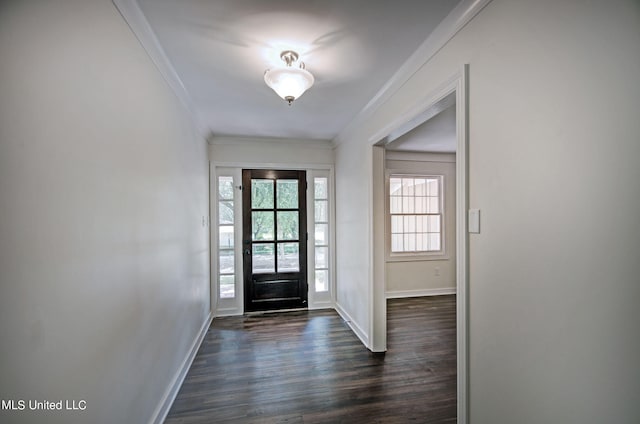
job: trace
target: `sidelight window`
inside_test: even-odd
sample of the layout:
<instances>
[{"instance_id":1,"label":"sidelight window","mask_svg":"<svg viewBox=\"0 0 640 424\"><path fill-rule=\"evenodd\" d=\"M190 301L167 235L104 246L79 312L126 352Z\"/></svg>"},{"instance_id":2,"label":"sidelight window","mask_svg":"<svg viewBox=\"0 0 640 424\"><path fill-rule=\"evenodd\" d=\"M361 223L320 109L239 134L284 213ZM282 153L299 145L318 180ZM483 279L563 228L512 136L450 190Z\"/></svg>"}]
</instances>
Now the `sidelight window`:
<instances>
[{"instance_id":1,"label":"sidelight window","mask_svg":"<svg viewBox=\"0 0 640 424\"><path fill-rule=\"evenodd\" d=\"M315 267L314 271L315 279L315 292L327 292L329 289L329 271L330 267L329 254L329 208L328 181L328 177L314 177L314 201L315 247Z\"/></svg>"},{"instance_id":2,"label":"sidelight window","mask_svg":"<svg viewBox=\"0 0 640 424\"><path fill-rule=\"evenodd\" d=\"M235 237L234 225L235 221L234 212L234 182L232 176L220 176L218 179L218 259L219 294L220 298L235 298L235 257L234 244Z\"/></svg>"}]
</instances>

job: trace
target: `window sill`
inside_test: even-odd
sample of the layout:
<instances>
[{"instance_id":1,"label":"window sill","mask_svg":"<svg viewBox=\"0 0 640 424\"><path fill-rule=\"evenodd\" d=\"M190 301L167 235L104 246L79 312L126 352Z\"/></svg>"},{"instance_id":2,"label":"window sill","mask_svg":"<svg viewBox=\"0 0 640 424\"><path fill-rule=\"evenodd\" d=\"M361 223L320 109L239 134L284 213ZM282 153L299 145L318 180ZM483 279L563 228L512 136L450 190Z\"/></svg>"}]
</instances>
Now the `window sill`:
<instances>
[{"instance_id":1,"label":"window sill","mask_svg":"<svg viewBox=\"0 0 640 424\"><path fill-rule=\"evenodd\" d=\"M442 252L438 252L430 254L426 253L403 253L387 254L386 261L389 262L403 262L426 261L445 261L450 259L448 255Z\"/></svg>"}]
</instances>

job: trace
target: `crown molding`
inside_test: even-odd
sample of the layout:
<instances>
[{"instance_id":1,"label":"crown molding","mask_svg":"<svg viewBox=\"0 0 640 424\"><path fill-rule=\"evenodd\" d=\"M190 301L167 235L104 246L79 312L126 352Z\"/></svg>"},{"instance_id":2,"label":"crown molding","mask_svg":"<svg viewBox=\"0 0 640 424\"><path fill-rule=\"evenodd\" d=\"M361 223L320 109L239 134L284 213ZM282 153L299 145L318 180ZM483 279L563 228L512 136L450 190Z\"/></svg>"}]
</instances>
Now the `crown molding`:
<instances>
[{"instance_id":1,"label":"crown molding","mask_svg":"<svg viewBox=\"0 0 640 424\"><path fill-rule=\"evenodd\" d=\"M353 119L339 133L333 140L334 147L345 141L353 130L363 124L409 80L420 69L435 56L438 51L449 41L486 6L492 1L490 0L462 0L435 29L421 45L384 85Z\"/></svg>"},{"instance_id":2,"label":"crown molding","mask_svg":"<svg viewBox=\"0 0 640 424\"><path fill-rule=\"evenodd\" d=\"M194 124L201 136L205 139L210 135L211 131L199 118L190 96L163 48L136 0L111 0L119 12L157 68L167 83L186 109Z\"/></svg>"}]
</instances>

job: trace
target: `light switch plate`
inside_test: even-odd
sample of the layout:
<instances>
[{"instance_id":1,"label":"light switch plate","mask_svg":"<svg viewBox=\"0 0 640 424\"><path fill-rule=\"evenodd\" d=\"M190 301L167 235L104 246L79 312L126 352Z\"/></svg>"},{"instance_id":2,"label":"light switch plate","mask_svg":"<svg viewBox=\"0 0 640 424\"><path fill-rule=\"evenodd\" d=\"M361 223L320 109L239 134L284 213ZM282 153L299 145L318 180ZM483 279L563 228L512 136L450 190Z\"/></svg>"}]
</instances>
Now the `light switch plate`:
<instances>
[{"instance_id":1,"label":"light switch plate","mask_svg":"<svg viewBox=\"0 0 640 424\"><path fill-rule=\"evenodd\" d=\"M469 209L468 214L468 229L469 233L480 233L480 210L478 209Z\"/></svg>"}]
</instances>

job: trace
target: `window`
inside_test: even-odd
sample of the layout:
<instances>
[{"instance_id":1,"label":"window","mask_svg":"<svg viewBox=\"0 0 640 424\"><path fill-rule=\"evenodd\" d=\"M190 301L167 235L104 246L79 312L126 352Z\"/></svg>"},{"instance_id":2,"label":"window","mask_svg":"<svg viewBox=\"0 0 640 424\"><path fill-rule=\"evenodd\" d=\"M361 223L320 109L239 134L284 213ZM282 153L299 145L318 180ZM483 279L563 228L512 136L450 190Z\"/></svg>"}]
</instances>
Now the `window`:
<instances>
[{"instance_id":1,"label":"window","mask_svg":"<svg viewBox=\"0 0 640 424\"><path fill-rule=\"evenodd\" d=\"M314 197L315 251L315 267L314 271L315 279L315 292L327 292L329 288L329 210L328 181L328 177L314 177Z\"/></svg>"},{"instance_id":2,"label":"window","mask_svg":"<svg viewBox=\"0 0 640 424\"><path fill-rule=\"evenodd\" d=\"M218 176L218 260L219 294L220 298L235 298L235 275L234 226L234 181L232 176Z\"/></svg>"},{"instance_id":3,"label":"window","mask_svg":"<svg viewBox=\"0 0 640 424\"><path fill-rule=\"evenodd\" d=\"M391 175L389 181L389 201L391 240L391 253L417 253L442 252L442 226L443 220L442 207L443 203L442 192L442 176L395 175Z\"/></svg>"}]
</instances>

